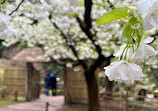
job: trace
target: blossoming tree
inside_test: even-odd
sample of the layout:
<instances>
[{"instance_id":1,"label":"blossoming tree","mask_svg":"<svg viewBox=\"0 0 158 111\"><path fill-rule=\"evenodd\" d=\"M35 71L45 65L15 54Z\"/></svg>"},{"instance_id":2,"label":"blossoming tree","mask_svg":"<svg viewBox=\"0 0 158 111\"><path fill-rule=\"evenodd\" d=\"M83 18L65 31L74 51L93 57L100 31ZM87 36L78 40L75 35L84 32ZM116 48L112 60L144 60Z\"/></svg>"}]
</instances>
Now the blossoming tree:
<instances>
[{"instance_id":1,"label":"blossoming tree","mask_svg":"<svg viewBox=\"0 0 158 111\"><path fill-rule=\"evenodd\" d=\"M146 0L140 0L138 3L138 11L129 7L121 7L122 1L116 4L115 8L109 0L107 0L108 5L104 0L94 0L96 1L88 0L81 1L67 0L55 0L27 1L22 0L22 1L17 0L13 4L6 3L4 7L4 12L12 17L10 25L16 29L18 33L12 37L5 35L2 36L1 39L6 39L3 45L8 46L17 42L21 42L29 47L42 47L43 51L45 52L45 56L57 63L66 66L71 66L81 64L85 71L84 73L88 88L89 111L99 111L99 103L98 84L96 74L97 68L101 67L104 65L109 65L114 51L120 43L125 45L121 46L120 50L115 52L114 56L118 57L118 61L114 62L109 66L104 68L106 76L112 81L124 82L128 84L133 84L135 80L138 80L143 76L142 69L133 62L139 61L143 61L149 57L155 55L156 51L148 44L154 39L151 38L143 39L143 34L144 30L150 29L153 27L157 27L157 4L157 0L152 0L146 4ZM64 63L58 59L61 58L69 58L70 62ZM121 26L126 24L122 33ZM115 20L118 21L111 23L107 23ZM150 9L150 11L146 11L146 9ZM132 2L137 2L133 0ZM2 21L1 23L6 23ZM13 11L11 10L16 9ZM98 25L103 24L105 25Z\"/></svg>"},{"instance_id":2,"label":"blossoming tree","mask_svg":"<svg viewBox=\"0 0 158 111\"><path fill-rule=\"evenodd\" d=\"M108 28L107 25L101 27L96 25L95 21L93 21L94 29L92 29L91 13L92 1L85 4L86 10L84 10L84 2L82 1L79 6L74 6L67 1L55 1L50 1L42 3L36 3L28 1L23 3L20 7L17 12L12 14L12 20L10 23L18 32L15 37L10 38L6 38L4 44L5 46L9 46L19 41L25 43L30 47L41 46L45 52L46 56L55 62L65 65L69 65L70 63L73 65L79 64L82 65L85 71L85 76L87 83L89 95L89 111L99 111L99 99L97 78L95 74L96 69L100 66L106 61L110 62L110 58L112 57L113 50L116 46L116 42L118 35L114 35L115 32L119 32L120 25L116 23L111 25ZM13 4L7 4L6 9L6 13L10 14L9 13L19 4L18 1ZM96 2L94 8L98 9L104 13L105 3L101 3L101 7L98 2ZM62 58L69 58L70 62L65 64L57 59ZM93 19L96 20L101 14L94 10ZM106 29L110 31L113 30L112 32L104 31ZM83 15L85 11L85 18ZM104 27L103 31L100 29ZM100 38L96 37L99 36Z\"/></svg>"}]
</instances>

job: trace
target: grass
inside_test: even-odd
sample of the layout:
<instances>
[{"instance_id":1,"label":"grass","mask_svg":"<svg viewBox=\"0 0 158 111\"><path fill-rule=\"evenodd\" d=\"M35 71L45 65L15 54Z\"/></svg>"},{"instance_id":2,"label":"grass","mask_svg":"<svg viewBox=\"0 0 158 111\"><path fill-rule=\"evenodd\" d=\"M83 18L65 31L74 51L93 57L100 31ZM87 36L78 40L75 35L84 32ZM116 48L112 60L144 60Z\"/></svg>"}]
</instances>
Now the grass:
<instances>
[{"instance_id":1,"label":"grass","mask_svg":"<svg viewBox=\"0 0 158 111\"><path fill-rule=\"evenodd\" d=\"M12 99L7 99L5 100L0 100L0 107L4 107L10 105L18 103L16 102Z\"/></svg>"},{"instance_id":2,"label":"grass","mask_svg":"<svg viewBox=\"0 0 158 111\"><path fill-rule=\"evenodd\" d=\"M18 101L16 102L14 98L15 97L11 97L11 98L0 100L0 107L3 107L14 104L21 102L24 102L25 101L25 97L18 97Z\"/></svg>"}]
</instances>

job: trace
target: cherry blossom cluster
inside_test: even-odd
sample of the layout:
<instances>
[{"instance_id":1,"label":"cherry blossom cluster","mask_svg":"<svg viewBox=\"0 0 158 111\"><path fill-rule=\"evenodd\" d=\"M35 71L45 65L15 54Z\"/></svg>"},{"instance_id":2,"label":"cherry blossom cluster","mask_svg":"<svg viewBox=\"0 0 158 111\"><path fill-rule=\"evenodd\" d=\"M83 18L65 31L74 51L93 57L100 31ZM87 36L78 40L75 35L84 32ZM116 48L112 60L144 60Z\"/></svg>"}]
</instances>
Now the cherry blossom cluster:
<instances>
[{"instance_id":1,"label":"cherry blossom cluster","mask_svg":"<svg viewBox=\"0 0 158 111\"><path fill-rule=\"evenodd\" d=\"M4 13L0 12L0 39L4 40L6 37L11 37L9 36L15 35L15 31L9 26L8 25L8 21L10 20L10 16L5 15Z\"/></svg>"},{"instance_id":2,"label":"cherry blossom cluster","mask_svg":"<svg viewBox=\"0 0 158 111\"><path fill-rule=\"evenodd\" d=\"M17 7L21 0L17 0L10 4L5 2L5 8L4 10L6 14L0 12L0 38L5 39L4 46L9 46L17 42L27 45L27 47L33 47L42 46L45 52L45 56L47 57L51 56L55 59L64 58L69 58L75 61L77 59L67 45L71 45L77 50L78 54L80 60L89 59L89 58L94 59L98 58L98 54L95 49L94 45L86 36L82 31L75 17L77 13L77 15L82 21L84 16L84 2L81 0L40 0L40 2L34 3L34 0L26 0L14 14L10 16L7 16L11 11ZM92 27L91 32L96 33L96 37L92 38L95 40L95 45L99 45L103 51L101 53L106 57L108 57L114 53L113 55L118 58L118 61L113 63L109 66L104 68L106 76L108 76L109 80L113 80L129 84L133 84L135 80L139 80L143 75L142 70L135 62L143 62L151 56L156 55L155 49L149 45L154 39L146 36L146 39L141 38L140 43L137 43L130 45L126 43L122 45L119 51L114 52L114 48L115 49L119 48L118 44L122 44L123 42L119 40L122 34L122 22L118 21L101 25L96 25L96 19L101 16L110 11L110 9L107 4L104 3L103 0L93 0L92 21ZM143 23L143 27L144 31L148 30L149 32L153 30L153 26L154 27L158 28L158 0L139 0L138 9L140 15ZM122 1L114 0L110 0L116 7L127 6L131 8L136 8L132 6L137 0L126 0ZM61 34L64 34L68 37L66 41ZM10 27L14 27L18 33L17 32L15 36L15 31ZM10 17L11 21L9 23ZM151 33L155 33L154 31Z\"/></svg>"},{"instance_id":3,"label":"cherry blossom cluster","mask_svg":"<svg viewBox=\"0 0 158 111\"><path fill-rule=\"evenodd\" d=\"M113 81L124 82L127 84L133 84L135 80L140 80L140 79L143 75L141 67L135 64L134 62L145 62L143 61L149 58L149 56L155 56L157 53L155 49L149 45L154 39L155 38L149 37L145 38L147 39L141 39L140 43L136 43L133 45L125 44L121 46L120 50L115 52L114 55L114 56L118 58L118 62L114 62L109 65L110 66L104 67L106 76L108 77L110 81ZM138 3L138 11L141 16L142 21L143 23L143 27L144 31L149 30L155 28L153 27L158 28L158 0L139 0Z\"/></svg>"},{"instance_id":4,"label":"cherry blossom cluster","mask_svg":"<svg viewBox=\"0 0 158 111\"><path fill-rule=\"evenodd\" d=\"M62 36L60 31L54 27L52 23L55 23L58 27L65 35L69 37L69 40L67 44L72 45L73 45L78 52L79 59L83 60L89 58L95 59L98 58L98 54L95 50L94 46L91 42L81 30L79 25L76 20L76 18L72 16L74 15L72 14L77 13L80 18L83 19L84 9L83 1L78 1L76 0L76 2L69 0L49 0L45 1L42 1L42 3L38 3L34 4L29 1L25 1L20 7L17 12L12 15L12 20L10 24L16 29L18 33L17 33L15 37L10 38L6 38L4 44L5 46L9 46L14 43L20 41L21 43L25 43L29 47L36 47L38 43L39 44L43 46L45 51L45 56L49 57L50 56L51 56L55 59L61 58L70 58L74 60L76 60L76 58L68 47L65 46L66 42ZM92 22L92 23L95 30L92 29L92 31L97 31L97 40L94 44L99 44L102 48L103 49L102 54L106 57L110 56L118 46L116 45L117 41L115 41L117 38L121 36L121 29L120 31L121 26L119 23L102 25L103 26L98 26L95 21ZM104 8L104 7L97 4L97 2L95 2L93 8L92 13L92 17L94 21L95 20L101 15L108 11L108 8ZM14 3L16 4L6 4L6 12L8 13L12 11L12 9L15 9L18 3ZM37 24L33 24L35 20L39 22ZM49 19L49 15L53 15L52 16L51 20ZM98 0L98 2L102 2L102 0Z\"/></svg>"}]
</instances>

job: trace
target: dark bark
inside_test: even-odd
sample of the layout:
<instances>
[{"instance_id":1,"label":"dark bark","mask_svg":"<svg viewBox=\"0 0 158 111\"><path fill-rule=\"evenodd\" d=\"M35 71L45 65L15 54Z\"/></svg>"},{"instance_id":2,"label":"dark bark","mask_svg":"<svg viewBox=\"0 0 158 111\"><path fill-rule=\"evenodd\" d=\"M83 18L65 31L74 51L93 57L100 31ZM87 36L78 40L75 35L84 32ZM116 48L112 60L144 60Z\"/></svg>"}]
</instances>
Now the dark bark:
<instances>
[{"instance_id":1,"label":"dark bark","mask_svg":"<svg viewBox=\"0 0 158 111\"><path fill-rule=\"evenodd\" d=\"M92 0L84 0L85 2L85 8L84 21L86 25L87 30L90 30L92 26L91 12L92 8Z\"/></svg>"},{"instance_id":2,"label":"dark bark","mask_svg":"<svg viewBox=\"0 0 158 111\"><path fill-rule=\"evenodd\" d=\"M113 81L109 81L107 77L106 78L106 89L105 96L112 97L112 94L113 90L112 92L113 88Z\"/></svg>"},{"instance_id":3,"label":"dark bark","mask_svg":"<svg viewBox=\"0 0 158 111\"><path fill-rule=\"evenodd\" d=\"M85 74L87 86L88 90L87 88L88 92L88 111L100 111L99 96L99 90L98 81L97 77L94 72L90 72L86 71Z\"/></svg>"}]
</instances>

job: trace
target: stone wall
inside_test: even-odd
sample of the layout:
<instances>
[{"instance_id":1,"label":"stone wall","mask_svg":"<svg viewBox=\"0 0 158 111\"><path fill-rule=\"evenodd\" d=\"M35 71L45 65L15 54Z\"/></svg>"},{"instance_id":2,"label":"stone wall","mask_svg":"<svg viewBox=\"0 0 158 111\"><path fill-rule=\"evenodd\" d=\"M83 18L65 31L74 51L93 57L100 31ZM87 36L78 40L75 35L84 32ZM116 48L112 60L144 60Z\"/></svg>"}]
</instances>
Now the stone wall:
<instances>
[{"instance_id":1,"label":"stone wall","mask_svg":"<svg viewBox=\"0 0 158 111\"><path fill-rule=\"evenodd\" d=\"M80 66L76 67L74 69L70 68L66 68L65 71L65 102L68 103L78 103L87 102L87 86L85 81L84 74L83 75L84 71L83 68Z\"/></svg>"}]
</instances>

